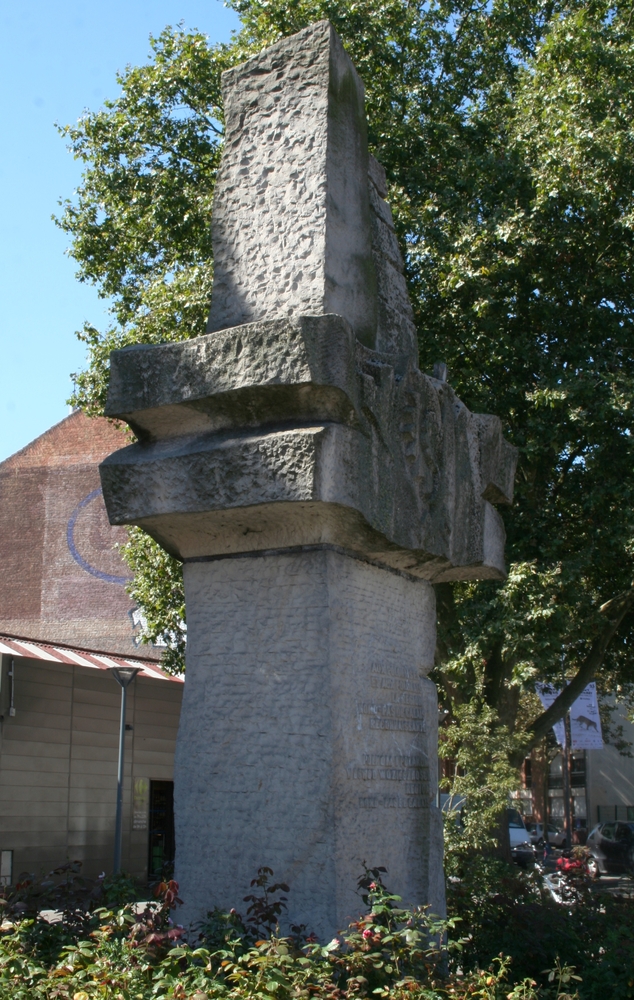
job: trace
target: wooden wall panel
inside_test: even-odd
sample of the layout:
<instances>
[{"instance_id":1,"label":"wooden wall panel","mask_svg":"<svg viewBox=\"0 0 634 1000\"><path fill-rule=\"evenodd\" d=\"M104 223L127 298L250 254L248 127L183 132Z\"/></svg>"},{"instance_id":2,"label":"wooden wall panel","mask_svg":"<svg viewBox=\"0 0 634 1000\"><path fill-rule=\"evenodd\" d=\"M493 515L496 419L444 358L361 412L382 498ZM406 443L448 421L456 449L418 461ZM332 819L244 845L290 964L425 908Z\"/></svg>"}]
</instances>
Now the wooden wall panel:
<instances>
[{"instance_id":1,"label":"wooden wall panel","mask_svg":"<svg viewBox=\"0 0 634 1000\"><path fill-rule=\"evenodd\" d=\"M8 717L7 657L3 657L0 710L3 717L0 738L0 849L14 850L14 873L47 871L67 860L82 860L84 874L93 877L112 868L120 707L120 690L109 672L16 657L15 718ZM123 865L139 878L147 874L148 831L132 829L132 792L134 779L172 780L174 751L182 696L182 684L138 677L129 689L127 721L134 728L126 733L123 829Z\"/></svg>"}]
</instances>

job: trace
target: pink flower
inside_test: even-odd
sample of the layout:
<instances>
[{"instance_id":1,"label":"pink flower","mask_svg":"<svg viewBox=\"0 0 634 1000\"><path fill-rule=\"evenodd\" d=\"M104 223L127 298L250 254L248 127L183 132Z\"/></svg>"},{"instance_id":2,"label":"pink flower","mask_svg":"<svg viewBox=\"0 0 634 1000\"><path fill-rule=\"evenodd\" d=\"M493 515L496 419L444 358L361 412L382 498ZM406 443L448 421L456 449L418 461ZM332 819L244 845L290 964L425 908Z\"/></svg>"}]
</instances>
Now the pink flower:
<instances>
[{"instance_id":1,"label":"pink flower","mask_svg":"<svg viewBox=\"0 0 634 1000\"><path fill-rule=\"evenodd\" d=\"M374 890L377 888L377 884L375 882L371 882L373 883L370 883L369 888L370 890Z\"/></svg>"},{"instance_id":2,"label":"pink flower","mask_svg":"<svg viewBox=\"0 0 634 1000\"><path fill-rule=\"evenodd\" d=\"M367 940L373 936L373 932L369 929L365 929L362 934L363 938Z\"/></svg>"}]
</instances>

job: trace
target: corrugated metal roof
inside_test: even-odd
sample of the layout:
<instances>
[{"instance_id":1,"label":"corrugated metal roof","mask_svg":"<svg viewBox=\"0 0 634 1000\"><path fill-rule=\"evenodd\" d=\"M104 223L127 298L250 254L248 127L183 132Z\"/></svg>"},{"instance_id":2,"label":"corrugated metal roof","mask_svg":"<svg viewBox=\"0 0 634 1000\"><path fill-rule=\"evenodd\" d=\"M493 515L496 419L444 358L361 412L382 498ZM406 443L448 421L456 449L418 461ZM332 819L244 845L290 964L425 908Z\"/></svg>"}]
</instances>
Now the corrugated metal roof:
<instances>
[{"instance_id":1,"label":"corrugated metal roof","mask_svg":"<svg viewBox=\"0 0 634 1000\"><path fill-rule=\"evenodd\" d=\"M0 654L27 657L51 662L82 666L103 670L118 667L134 666L140 668L141 675L161 680L183 683L183 677L167 674L154 661L138 658L124 658L110 654L98 653L78 648L55 644L49 644L0 634Z\"/></svg>"}]
</instances>

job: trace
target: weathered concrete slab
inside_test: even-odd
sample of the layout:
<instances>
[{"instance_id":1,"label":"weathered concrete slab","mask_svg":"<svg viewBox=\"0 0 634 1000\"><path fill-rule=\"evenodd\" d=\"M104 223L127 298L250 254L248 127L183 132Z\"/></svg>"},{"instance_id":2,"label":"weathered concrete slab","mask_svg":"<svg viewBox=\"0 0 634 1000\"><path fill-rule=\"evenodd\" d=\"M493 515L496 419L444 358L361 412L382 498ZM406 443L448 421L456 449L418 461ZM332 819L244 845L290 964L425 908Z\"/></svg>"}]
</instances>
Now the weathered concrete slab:
<instances>
[{"instance_id":1,"label":"weathered concrete slab","mask_svg":"<svg viewBox=\"0 0 634 1000\"><path fill-rule=\"evenodd\" d=\"M295 322L287 320L262 321L177 343L136 346L112 353L107 414L120 413L143 442L178 436L269 425L315 419L355 422L354 408L357 395L355 375L356 342L350 326L340 316L302 316Z\"/></svg>"}]
</instances>

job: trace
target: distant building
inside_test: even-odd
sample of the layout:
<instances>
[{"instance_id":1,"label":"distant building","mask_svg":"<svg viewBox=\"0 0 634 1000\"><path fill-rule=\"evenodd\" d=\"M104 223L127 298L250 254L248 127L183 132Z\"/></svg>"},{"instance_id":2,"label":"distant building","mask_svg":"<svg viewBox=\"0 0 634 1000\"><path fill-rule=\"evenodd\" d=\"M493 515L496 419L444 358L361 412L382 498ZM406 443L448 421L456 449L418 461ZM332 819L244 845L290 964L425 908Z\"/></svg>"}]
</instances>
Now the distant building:
<instances>
[{"instance_id":1,"label":"distant building","mask_svg":"<svg viewBox=\"0 0 634 1000\"><path fill-rule=\"evenodd\" d=\"M98 464L109 453L125 444L124 432L114 424L75 412L0 465L0 881L9 881L23 871L43 872L67 860L81 860L87 876L112 869L120 691L108 668L125 660L143 668L130 688L127 719L123 867L142 878L173 857L172 777L174 751L183 684L159 670L160 649L139 645L135 609L124 587L130 574L115 546L126 539L125 529L110 527L101 495Z\"/></svg>"},{"instance_id":2,"label":"distant building","mask_svg":"<svg viewBox=\"0 0 634 1000\"><path fill-rule=\"evenodd\" d=\"M623 755L616 746L606 743L602 749L576 751L571 754L571 769L570 778L573 820L575 825L590 830L599 822L614 819L634 821L634 756ZM540 747L524 762L523 787L515 796L522 813L542 822L546 803L550 820L560 827L564 826L564 811L562 757L553 746L547 768ZM619 711L614 721L622 727L624 741L632 746L629 753L634 754L634 727L623 712Z\"/></svg>"},{"instance_id":3,"label":"distant building","mask_svg":"<svg viewBox=\"0 0 634 1000\"><path fill-rule=\"evenodd\" d=\"M101 493L98 465L109 453L127 443L122 429L105 419L90 419L78 410L0 465L0 632L47 641L58 641L125 654L136 653L133 605L124 588L130 573L114 546L127 538L125 529L110 527ZM144 656L158 658L158 654L146 645Z\"/></svg>"}]
</instances>

